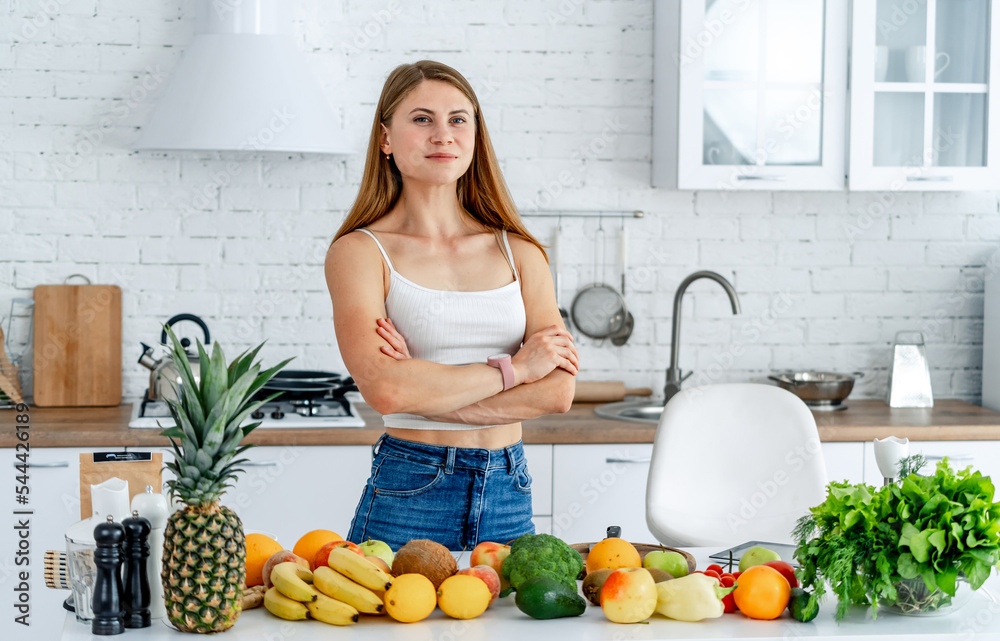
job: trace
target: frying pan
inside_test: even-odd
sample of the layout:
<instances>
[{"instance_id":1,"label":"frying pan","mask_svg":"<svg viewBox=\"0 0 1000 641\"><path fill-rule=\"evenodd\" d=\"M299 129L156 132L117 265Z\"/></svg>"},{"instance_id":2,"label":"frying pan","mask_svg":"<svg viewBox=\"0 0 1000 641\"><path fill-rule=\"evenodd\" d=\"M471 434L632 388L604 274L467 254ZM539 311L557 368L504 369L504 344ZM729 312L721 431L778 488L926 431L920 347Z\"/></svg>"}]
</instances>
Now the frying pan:
<instances>
[{"instance_id":1,"label":"frying pan","mask_svg":"<svg viewBox=\"0 0 1000 641\"><path fill-rule=\"evenodd\" d=\"M326 371L308 370L282 370L263 386L261 391L270 393L281 392L280 400L316 400L326 397L341 398L347 391L357 391L358 388L351 377L344 378L338 373Z\"/></svg>"}]
</instances>

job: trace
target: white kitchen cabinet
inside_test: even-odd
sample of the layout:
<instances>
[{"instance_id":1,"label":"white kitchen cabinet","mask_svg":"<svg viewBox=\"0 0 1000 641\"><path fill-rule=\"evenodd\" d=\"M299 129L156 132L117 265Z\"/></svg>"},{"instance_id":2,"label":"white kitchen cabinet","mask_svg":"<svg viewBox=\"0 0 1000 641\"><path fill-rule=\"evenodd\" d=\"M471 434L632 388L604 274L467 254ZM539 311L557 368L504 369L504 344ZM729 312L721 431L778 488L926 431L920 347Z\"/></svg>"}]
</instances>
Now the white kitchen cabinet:
<instances>
[{"instance_id":1,"label":"white kitchen cabinet","mask_svg":"<svg viewBox=\"0 0 1000 641\"><path fill-rule=\"evenodd\" d=\"M1000 175L1000 140L995 132L1000 108L996 95L1000 58L992 41L1000 26L1000 4L995 0L923 0L917 1L878 0L853 3L851 71L849 184L851 190L970 190L995 189Z\"/></svg>"},{"instance_id":2,"label":"white kitchen cabinet","mask_svg":"<svg viewBox=\"0 0 1000 641\"><path fill-rule=\"evenodd\" d=\"M553 446L553 471L552 534L570 543L597 541L605 538L607 526L616 525L622 527L622 537L633 542L656 543L655 539L646 526L645 511L646 487L652 444L574 444Z\"/></svg>"},{"instance_id":3,"label":"white kitchen cabinet","mask_svg":"<svg viewBox=\"0 0 1000 641\"><path fill-rule=\"evenodd\" d=\"M775 190L842 190L845 184L845 165L847 85L848 3L842 0L662 0L655 3L654 73L653 185L670 189Z\"/></svg>"},{"instance_id":4,"label":"white kitchen cabinet","mask_svg":"<svg viewBox=\"0 0 1000 641\"><path fill-rule=\"evenodd\" d=\"M829 481L846 481L853 484L864 482L864 444L855 442L825 442L821 445L827 471L827 477Z\"/></svg>"},{"instance_id":5,"label":"white kitchen cabinet","mask_svg":"<svg viewBox=\"0 0 1000 641\"><path fill-rule=\"evenodd\" d=\"M909 446L910 454L922 453L928 460L921 474L932 474L940 458L947 456L952 469L963 469L969 465L983 474L992 478L995 484L1000 483L1000 441L910 441ZM863 443L865 454L865 482L880 487L883 483L883 479L875 459L873 442Z\"/></svg>"}]
</instances>

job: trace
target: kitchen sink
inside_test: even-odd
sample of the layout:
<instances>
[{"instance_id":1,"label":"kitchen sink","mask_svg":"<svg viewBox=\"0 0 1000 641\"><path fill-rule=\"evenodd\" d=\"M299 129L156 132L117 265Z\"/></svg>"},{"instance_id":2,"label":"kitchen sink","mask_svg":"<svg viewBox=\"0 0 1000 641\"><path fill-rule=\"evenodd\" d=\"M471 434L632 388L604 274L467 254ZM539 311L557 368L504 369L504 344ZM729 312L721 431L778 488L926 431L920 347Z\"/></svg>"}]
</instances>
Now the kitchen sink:
<instances>
[{"instance_id":1,"label":"kitchen sink","mask_svg":"<svg viewBox=\"0 0 1000 641\"><path fill-rule=\"evenodd\" d=\"M605 418L658 425L664 406L663 402L644 400L642 401L628 401L611 403L599 406L594 410L597 415Z\"/></svg>"}]
</instances>

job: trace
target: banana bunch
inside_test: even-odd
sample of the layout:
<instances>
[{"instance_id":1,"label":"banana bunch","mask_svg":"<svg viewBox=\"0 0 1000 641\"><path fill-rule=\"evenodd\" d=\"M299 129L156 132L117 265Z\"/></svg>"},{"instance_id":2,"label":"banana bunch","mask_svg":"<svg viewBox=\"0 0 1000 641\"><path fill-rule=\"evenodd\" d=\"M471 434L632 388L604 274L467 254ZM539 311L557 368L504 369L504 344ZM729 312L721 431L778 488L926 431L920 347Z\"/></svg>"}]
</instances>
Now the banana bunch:
<instances>
[{"instance_id":1,"label":"banana bunch","mask_svg":"<svg viewBox=\"0 0 1000 641\"><path fill-rule=\"evenodd\" d=\"M334 625L347 625L357 622L359 618L359 612L355 607L317 591L312 585L313 573L296 562L283 562L273 568L270 575L273 586L264 594L264 606L272 614L285 620L300 620L310 618Z\"/></svg>"}]
</instances>

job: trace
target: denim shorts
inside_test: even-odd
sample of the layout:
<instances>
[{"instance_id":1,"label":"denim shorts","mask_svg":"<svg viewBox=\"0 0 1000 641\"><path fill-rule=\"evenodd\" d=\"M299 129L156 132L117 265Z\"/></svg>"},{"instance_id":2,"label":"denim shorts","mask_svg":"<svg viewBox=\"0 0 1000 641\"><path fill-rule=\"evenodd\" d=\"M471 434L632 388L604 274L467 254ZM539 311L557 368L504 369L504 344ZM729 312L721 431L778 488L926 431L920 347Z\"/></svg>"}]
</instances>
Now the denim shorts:
<instances>
[{"instance_id":1,"label":"denim shorts","mask_svg":"<svg viewBox=\"0 0 1000 641\"><path fill-rule=\"evenodd\" d=\"M453 550L470 550L482 541L508 542L535 530L532 521L531 480L521 442L496 450L431 445L394 438L383 434L372 448L373 458L371 473L353 519L348 537L351 542L359 543L370 538L387 542L394 551L412 539L431 539Z\"/></svg>"}]
</instances>

